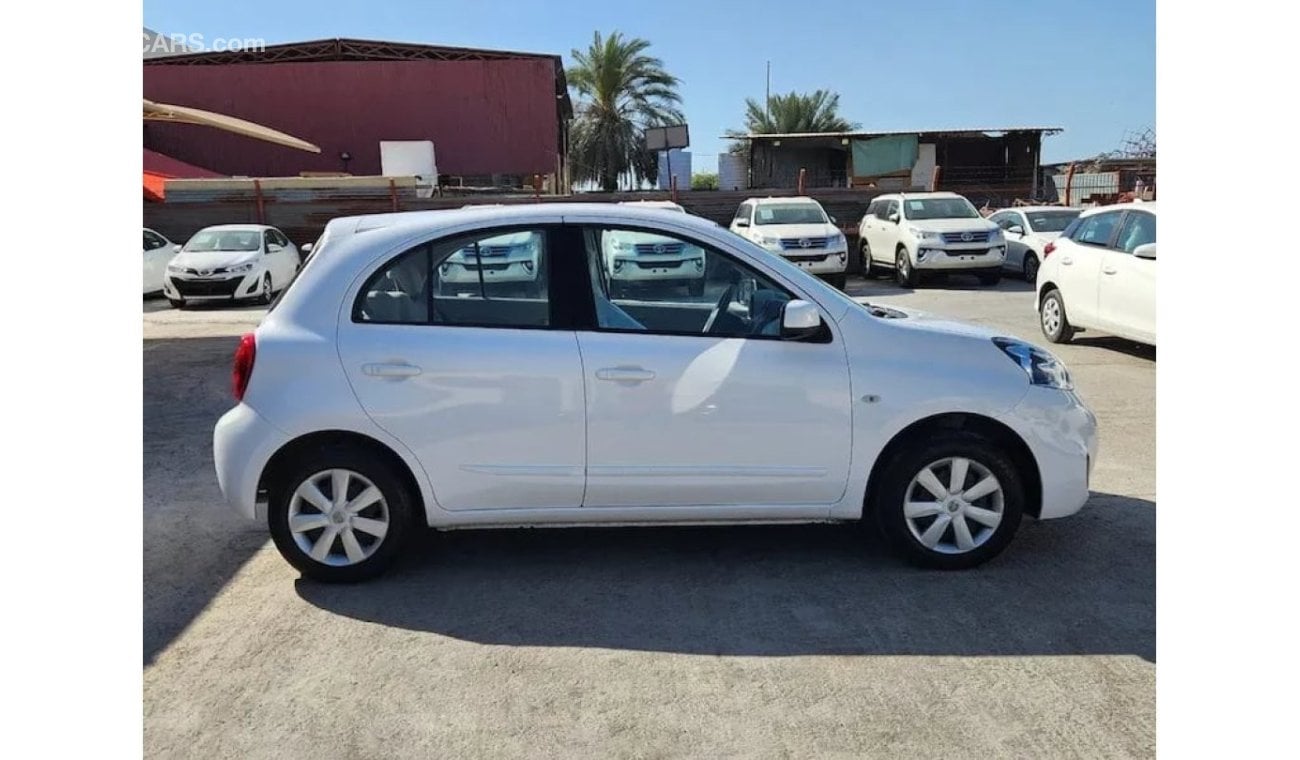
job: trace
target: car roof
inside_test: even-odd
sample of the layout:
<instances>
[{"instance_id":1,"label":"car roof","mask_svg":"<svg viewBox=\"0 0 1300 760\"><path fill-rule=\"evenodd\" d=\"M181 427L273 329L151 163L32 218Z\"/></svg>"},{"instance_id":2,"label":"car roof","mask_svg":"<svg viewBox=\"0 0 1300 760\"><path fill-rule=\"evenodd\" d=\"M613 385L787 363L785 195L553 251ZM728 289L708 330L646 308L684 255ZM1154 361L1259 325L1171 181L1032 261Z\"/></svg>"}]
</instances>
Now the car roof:
<instances>
[{"instance_id":1,"label":"car roof","mask_svg":"<svg viewBox=\"0 0 1300 760\"><path fill-rule=\"evenodd\" d=\"M658 208L679 209L684 208L679 204L671 201L657 200L638 200L634 201L618 201L619 205L623 205L640 206L650 208Z\"/></svg>"},{"instance_id":2,"label":"car roof","mask_svg":"<svg viewBox=\"0 0 1300 760\"><path fill-rule=\"evenodd\" d=\"M769 197L753 198L748 199L744 202L754 203L760 205L783 203L807 203L821 205L816 199L810 197L804 196L774 197L768 196Z\"/></svg>"},{"instance_id":3,"label":"car roof","mask_svg":"<svg viewBox=\"0 0 1300 760\"><path fill-rule=\"evenodd\" d=\"M1141 210L1156 214L1156 202L1133 201L1122 203L1112 204L1093 207L1086 209L1082 212L1081 216L1089 216L1109 211L1133 209Z\"/></svg>"},{"instance_id":4,"label":"car roof","mask_svg":"<svg viewBox=\"0 0 1300 760\"><path fill-rule=\"evenodd\" d=\"M268 225L256 224L223 224L219 225L213 225L205 227L199 231L207 231L211 230L220 231L263 231L273 229L277 229Z\"/></svg>"},{"instance_id":5,"label":"car roof","mask_svg":"<svg viewBox=\"0 0 1300 760\"><path fill-rule=\"evenodd\" d=\"M1080 212L1084 209L1076 207L1052 205L1038 205L1034 206L1013 206L999 209L993 213L1012 212L1049 212L1053 211Z\"/></svg>"},{"instance_id":6,"label":"car roof","mask_svg":"<svg viewBox=\"0 0 1300 760\"><path fill-rule=\"evenodd\" d=\"M900 199L904 198L916 200L932 199L941 199L963 198L965 197L955 192L947 191L935 191L903 192L893 192L880 195L875 199Z\"/></svg>"}]
</instances>

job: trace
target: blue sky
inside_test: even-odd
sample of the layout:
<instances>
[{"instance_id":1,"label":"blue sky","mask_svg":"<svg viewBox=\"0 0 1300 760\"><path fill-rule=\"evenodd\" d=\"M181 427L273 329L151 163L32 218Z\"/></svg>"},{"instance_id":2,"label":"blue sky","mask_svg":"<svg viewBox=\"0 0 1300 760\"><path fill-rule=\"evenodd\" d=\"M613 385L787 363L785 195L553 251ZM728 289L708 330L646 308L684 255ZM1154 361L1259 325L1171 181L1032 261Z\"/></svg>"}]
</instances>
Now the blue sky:
<instances>
[{"instance_id":1,"label":"blue sky","mask_svg":"<svg viewBox=\"0 0 1300 760\"><path fill-rule=\"evenodd\" d=\"M604 2L589 0L228 0L218 3L145 1L144 25L163 33L200 34L206 39L261 38L269 44L327 37L348 37L559 53L569 62L572 48L587 46L595 29L647 38L667 69L682 80L683 109L690 124L695 170L711 170L728 144L719 137L729 128L742 126L745 97L763 97L766 61L771 61L772 92L830 89L841 94L841 115L867 129L926 129L952 127L1061 126L1066 132L1045 139L1043 157L1046 162L1084 157L1118 148L1126 132L1155 126L1155 5L1153 0L1091 0L1084 2L1013 0L903 2L802 0Z\"/></svg>"}]
</instances>

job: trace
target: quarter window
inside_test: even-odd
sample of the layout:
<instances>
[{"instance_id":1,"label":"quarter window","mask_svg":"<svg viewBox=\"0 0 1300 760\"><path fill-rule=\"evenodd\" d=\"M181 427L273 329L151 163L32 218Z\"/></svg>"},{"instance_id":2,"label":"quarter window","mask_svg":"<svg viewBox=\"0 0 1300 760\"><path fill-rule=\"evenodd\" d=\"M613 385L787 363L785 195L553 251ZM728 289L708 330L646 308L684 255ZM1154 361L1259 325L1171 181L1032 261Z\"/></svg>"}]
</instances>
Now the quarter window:
<instances>
[{"instance_id":1,"label":"quarter window","mask_svg":"<svg viewBox=\"0 0 1300 760\"><path fill-rule=\"evenodd\" d=\"M1147 213L1134 211L1128 214L1120 231L1118 239L1118 247L1128 253L1132 253L1138 246L1156 242L1156 216Z\"/></svg>"},{"instance_id":2,"label":"quarter window","mask_svg":"<svg viewBox=\"0 0 1300 760\"><path fill-rule=\"evenodd\" d=\"M782 308L794 296L771 280L738 260L692 240L642 230L588 227L583 233L598 327L605 330L722 337L779 337Z\"/></svg>"},{"instance_id":3,"label":"quarter window","mask_svg":"<svg viewBox=\"0 0 1300 760\"><path fill-rule=\"evenodd\" d=\"M366 281L354 307L353 317L356 322L533 328L550 326L550 306L548 296L547 234L541 229L527 229L493 232L425 244L399 256Z\"/></svg>"},{"instance_id":4,"label":"quarter window","mask_svg":"<svg viewBox=\"0 0 1300 760\"><path fill-rule=\"evenodd\" d=\"M1097 246L1109 246L1122 212L1115 211L1102 213L1079 219L1080 223L1075 229L1071 239L1078 243Z\"/></svg>"}]
</instances>

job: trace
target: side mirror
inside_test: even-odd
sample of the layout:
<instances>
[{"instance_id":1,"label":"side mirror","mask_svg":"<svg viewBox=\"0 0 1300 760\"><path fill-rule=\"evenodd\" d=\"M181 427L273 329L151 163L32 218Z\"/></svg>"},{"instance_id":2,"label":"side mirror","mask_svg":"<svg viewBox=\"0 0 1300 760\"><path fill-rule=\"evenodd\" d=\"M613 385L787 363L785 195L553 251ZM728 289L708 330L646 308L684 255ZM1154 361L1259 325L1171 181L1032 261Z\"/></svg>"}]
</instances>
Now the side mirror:
<instances>
[{"instance_id":1,"label":"side mirror","mask_svg":"<svg viewBox=\"0 0 1300 760\"><path fill-rule=\"evenodd\" d=\"M183 246L179 244L175 244L172 246L172 250L177 253L181 251Z\"/></svg>"},{"instance_id":2,"label":"side mirror","mask_svg":"<svg viewBox=\"0 0 1300 760\"><path fill-rule=\"evenodd\" d=\"M746 219L740 219L735 222L735 225L739 228L746 228L750 227L750 222Z\"/></svg>"},{"instance_id":3,"label":"side mirror","mask_svg":"<svg viewBox=\"0 0 1300 760\"><path fill-rule=\"evenodd\" d=\"M274 253L282 251L283 247L277 244L272 243L266 246L266 251L269 253Z\"/></svg>"},{"instance_id":4,"label":"side mirror","mask_svg":"<svg viewBox=\"0 0 1300 760\"><path fill-rule=\"evenodd\" d=\"M1024 228L1020 225L1012 225L1005 230L1008 233L1024 236L1025 232Z\"/></svg>"},{"instance_id":5,"label":"side mirror","mask_svg":"<svg viewBox=\"0 0 1300 760\"><path fill-rule=\"evenodd\" d=\"M888 215L887 220L892 223L898 223L900 219L900 216L898 212L893 212Z\"/></svg>"},{"instance_id":6,"label":"side mirror","mask_svg":"<svg viewBox=\"0 0 1300 760\"><path fill-rule=\"evenodd\" d=\"M816 306L806 301L795 299L788 302L783 306L781 324L781 339L786 340L805 340L818 334L822 327L821 315Z\"/></svg>"},{"instance_id":7,"label":"side mirror","mask_svg":"<svg viewBox=\"0 0 1300 760\"><path fill-rule=\"evenodd\" d=\"M310 253L313 248L313 243L305 243L299 250L304 254Z\"/></svg>"},{"instance_id":8,"label":"side mirror","mask_svg":"<svg viewBox=\"0 0 1300 760\"><path fill-rule=\"evenodd\" d=\"M1156 259L1156 243L1148 243L1137 246L1134 250L1133 253L1135 257L1143 259L1154 260Z\"/></svg>"},{"instance_id":9,"label":"side mirror","mask_svg":"<svg viewBox=\"0 0 1300 760\"><path fill-rule=\"evenodd\" d=\"M829 219L832 224L838 224L838 220L833 216L829 216Z\"/></svg>"}]
</instances>

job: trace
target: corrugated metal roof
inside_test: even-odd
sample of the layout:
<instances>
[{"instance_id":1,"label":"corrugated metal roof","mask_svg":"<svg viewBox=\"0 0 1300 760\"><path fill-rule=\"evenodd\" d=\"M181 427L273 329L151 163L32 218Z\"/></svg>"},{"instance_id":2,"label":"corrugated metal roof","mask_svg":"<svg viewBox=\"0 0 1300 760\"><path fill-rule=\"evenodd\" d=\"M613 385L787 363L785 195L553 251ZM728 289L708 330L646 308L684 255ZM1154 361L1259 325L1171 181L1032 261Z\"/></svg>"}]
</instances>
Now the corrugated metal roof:
<instances>
[{"instance_id":1,"label":"corrugated metal roof","mask_svg":"<svg viewBox=\"0 0 1300 760\"><path fill-rule=\"evenodd\" d=\"M723 139L785 139L808 138L855 138L913 134L946 134L950 135L1018 132L1040 132L1048 134L1056 134L1064 131L1063 127L1031 126L1014 126L1012 127L980 128L952 128L905 130L855 131L815 133L774 133L768 134L752 133L741 135L724 135Z\"/></svg>"}]
</instances>

